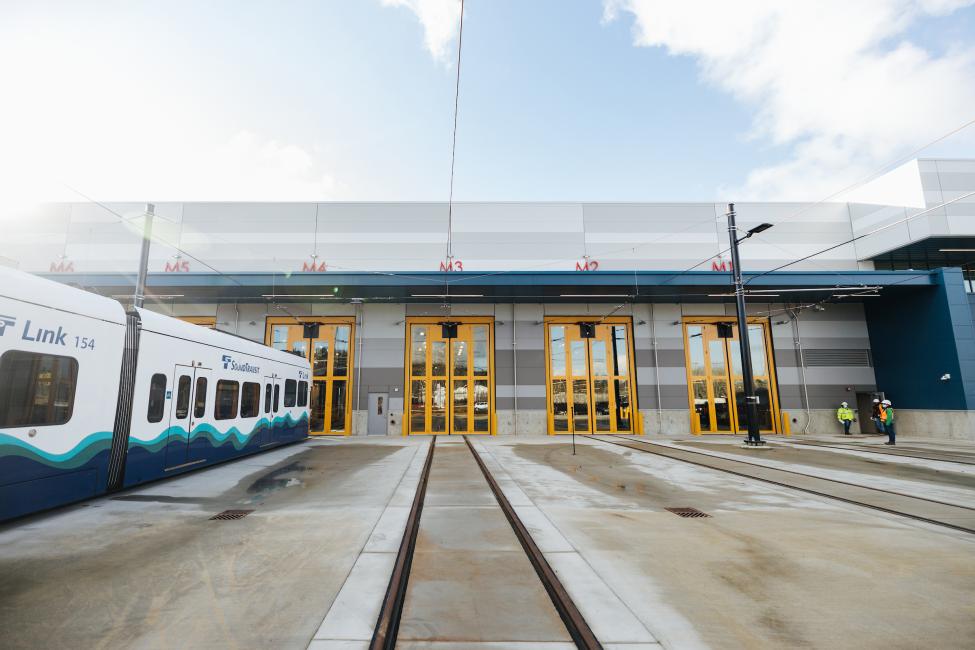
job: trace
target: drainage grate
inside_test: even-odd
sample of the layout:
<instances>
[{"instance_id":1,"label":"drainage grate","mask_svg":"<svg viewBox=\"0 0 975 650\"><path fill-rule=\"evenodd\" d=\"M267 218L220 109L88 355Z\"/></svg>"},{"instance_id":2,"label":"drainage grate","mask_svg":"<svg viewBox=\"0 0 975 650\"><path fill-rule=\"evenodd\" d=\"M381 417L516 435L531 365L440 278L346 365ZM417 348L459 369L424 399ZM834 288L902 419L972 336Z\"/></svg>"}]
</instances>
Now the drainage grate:
<instances>
[{"instance_id":1,"label":"drainage grate","mask_svg":"<svg viewBox=\"0 0 975 650\"><path fill-rule=\"evenodd\" d=\"M234 520L243 518L254 511L252 510L226 510L211 517L210 520Z\"/></svg>"},{"instance_id":2,"label":"drainage grate","mask_svg":"<svg viewBox=\"0 0 975 650\"><path fill-rule=\"evenodd\" d=\"M664 509L681 517L690 518L710 517L711 516L695 508L689 507L678 507L676 508L666 508Z\"/></svg>"}]
</instances>

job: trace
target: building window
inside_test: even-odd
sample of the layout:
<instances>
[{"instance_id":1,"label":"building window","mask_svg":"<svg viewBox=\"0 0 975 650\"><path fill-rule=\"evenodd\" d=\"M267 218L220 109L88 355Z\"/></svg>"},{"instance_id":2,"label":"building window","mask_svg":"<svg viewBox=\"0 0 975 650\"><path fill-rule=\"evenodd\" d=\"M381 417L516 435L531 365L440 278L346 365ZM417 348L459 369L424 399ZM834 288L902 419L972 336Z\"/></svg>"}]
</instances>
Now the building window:
<instances>
[{"instance_id":1,"label":"building window","mask_svg":"<svg viewBox=\"0 0 975 650\"><path fill-rule=\"evenodd\" d=\"M68 422L71 418L76 389L78 366L77 360L69 357L10 350L0 356L0 427L18 427L59 425Z\"/></svg>"}]
</instances>

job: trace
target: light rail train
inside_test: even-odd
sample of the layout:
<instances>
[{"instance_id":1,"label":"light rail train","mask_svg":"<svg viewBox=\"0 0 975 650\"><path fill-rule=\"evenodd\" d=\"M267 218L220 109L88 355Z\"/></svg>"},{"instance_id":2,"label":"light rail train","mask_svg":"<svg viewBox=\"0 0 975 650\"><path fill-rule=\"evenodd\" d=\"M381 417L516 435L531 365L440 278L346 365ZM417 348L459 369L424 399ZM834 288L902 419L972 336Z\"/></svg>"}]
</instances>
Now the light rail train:
<instances>
[{"instance_id":1,"label":"light rail train","mask_svg":"<svg viewBox=\"0 0 975 650\"><path fill-rule=\"evenodd\" d=\"M307 438L309 366L307 359L136 307L126 311L118 301L11 269L0 268L0 521L43 510Z\"/></svg>"}]
</instances>

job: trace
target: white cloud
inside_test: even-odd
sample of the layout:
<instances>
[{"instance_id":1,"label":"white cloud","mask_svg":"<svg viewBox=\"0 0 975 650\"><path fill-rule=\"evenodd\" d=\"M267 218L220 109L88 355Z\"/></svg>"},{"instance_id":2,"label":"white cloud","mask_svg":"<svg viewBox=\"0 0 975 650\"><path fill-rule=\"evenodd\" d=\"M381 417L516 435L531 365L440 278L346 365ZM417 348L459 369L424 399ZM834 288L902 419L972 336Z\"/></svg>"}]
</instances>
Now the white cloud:
<instances>
[{"instance_id":1,"label":"white cloud","mask_svg":"<svg viewBox=\"0 0 975 650\"><path fill-rule=\"evenodd\" d=\"M948 15L975 0L823 0L803 3L762 0L668 2L664 0L604 0L605 20L614 20L624 11L635 17L634 36L636 45L665 48L672 55L696 57L703 79L754 109L751 137L771 145L787 147L789 154L784 162L750 171L744 187L734 189L737 199L821 199L880 166L975 117L975 47L971 42L946 45L944 52L934 52L910 41L906 31L924 17Z\"/></svg>"},{"instance_id":2,"label":"white cloud","mask_svg":"<svg viewBox=\"0 0 975 650\"><path fill-rule=\"evenodd\" d=\"M443 63L449 63L449 47L458 35L461 4L459 0L381 0L384 6L395 7L405 7L414 13L424 29L424 38L425 46L436 61Z\"/></svg>"},{"instance_id":3,"label":"white cloud","mask_svg":"<svg viewBox=\"0 0 975 650\"><path fill-rule=\"evenodd\" d=\"M222 113L178 84L165 85L160 78L169 72L166 66L151 67L144 57L119 57L117 46L78 47L69 33L48 27L49 31L17 31L0 41L0 159L0 205L21 205L50 200L81 201L82 197L64 187L63 182L98 200L323 200L335 197L337 182L318 153L303 145L282 141L233 121L235 114Z\"/></svg>"}]
</instances>

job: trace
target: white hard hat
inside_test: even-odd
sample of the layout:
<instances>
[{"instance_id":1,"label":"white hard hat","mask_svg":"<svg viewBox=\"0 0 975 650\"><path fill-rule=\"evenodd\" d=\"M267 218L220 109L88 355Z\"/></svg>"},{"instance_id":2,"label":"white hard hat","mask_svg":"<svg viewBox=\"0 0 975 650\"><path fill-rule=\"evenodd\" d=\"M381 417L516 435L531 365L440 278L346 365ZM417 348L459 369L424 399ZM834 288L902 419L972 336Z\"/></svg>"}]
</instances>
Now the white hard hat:
<instances>
[{"instance_id":1,"label":"white hard hat","mask_svg":"<svg viewBox=\"0 0 975 650\"><path fill-rule=\"evenodd\" d=\"M848 405L848 403L844 401L844 402L841 403L842 408L843 407L847 407Z\"/></svg>"},{"instance_id":2,"label":"white hard hat","mask_svg":"<svg viewBox=\"0 0 975 650\"><path fill-rule=\"evenodd\" d=\"M874 398L873 403L880 403L880 400L879 399L875 399Z\"/></svg>"},{"instance_id":3,"label":"white hard hat","mask_svg":"<svg viewBox=\"0 0 975 650\"><path fill-rule=\"evenodd\" d=\"M891 401L889 400L883 400L882 404L887 405L891 405Z\"/></svg>"}]
</instances>

